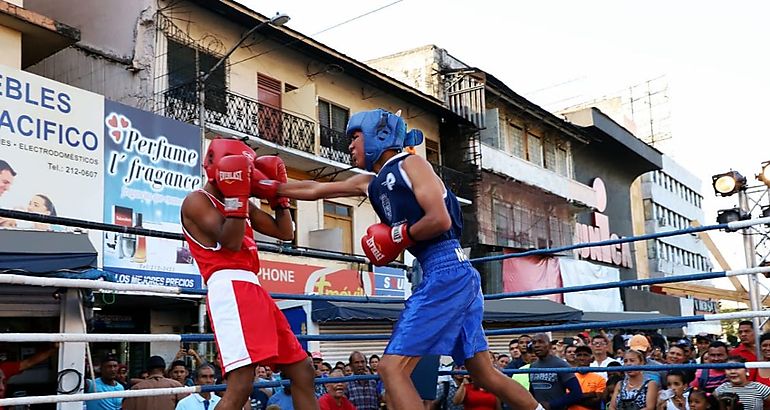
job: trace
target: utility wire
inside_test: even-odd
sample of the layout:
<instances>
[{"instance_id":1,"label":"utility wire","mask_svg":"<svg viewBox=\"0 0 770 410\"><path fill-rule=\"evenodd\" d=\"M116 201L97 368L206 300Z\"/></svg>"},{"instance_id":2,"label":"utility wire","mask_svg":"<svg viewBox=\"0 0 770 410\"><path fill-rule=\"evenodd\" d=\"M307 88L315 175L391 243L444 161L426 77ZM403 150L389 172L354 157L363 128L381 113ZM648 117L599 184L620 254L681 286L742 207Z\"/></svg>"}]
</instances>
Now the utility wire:
<instances>
[{"instance_id":1,"label":"utility wire","mask_svg":"<svg viewBox=\"0 0 770 410\"><path fill-rule=\"evenodd\" d=\"M282 48L310 38L311 36L315 36L326 32L357 20L382 10L404 1L405 0L397 0L373 10L367 12L349 19L333 25L318 32L308 35L303 35L299 38L257 54L229 64L228 67L236 65L264 55Z\"/></svg>"}]
</instances>

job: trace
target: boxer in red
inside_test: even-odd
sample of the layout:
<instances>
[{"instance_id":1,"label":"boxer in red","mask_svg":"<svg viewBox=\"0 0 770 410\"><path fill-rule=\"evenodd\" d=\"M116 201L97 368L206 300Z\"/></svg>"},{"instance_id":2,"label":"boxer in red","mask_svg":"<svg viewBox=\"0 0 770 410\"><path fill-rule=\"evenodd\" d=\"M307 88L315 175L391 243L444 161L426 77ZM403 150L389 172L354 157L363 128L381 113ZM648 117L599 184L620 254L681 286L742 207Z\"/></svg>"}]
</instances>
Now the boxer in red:
<instances>
[{"instance_id":1,"label":"boxer in red","mask_svg":"<svg viewBox=\"0 0 770 410\"><path fill-rule=\"evenodd\" d=\"M287 180L286 169L281 159L274 156L262 156L258 158L253 150L240 140L219 138L212 141L202 161L208 180L204 187L188 194L182 205L181 216L184 234L208 290L208 313L219 351L222 366L227 376L227 390L217 409L222 410L241 409L251 393L257 363L280 367L284 376L292 380L292 402L297 410L318 409L314 391L314 371L310 360L294 335L286 319L268 293L260 286L258 278L259 262L253 230L278 239L289 240L293 238L293 225L286 198L276 198L270 202L276 216L270 216L249 201L250 196L260 196L260 186L256 182L265 179Z\"/></svg>"}]
</instances>

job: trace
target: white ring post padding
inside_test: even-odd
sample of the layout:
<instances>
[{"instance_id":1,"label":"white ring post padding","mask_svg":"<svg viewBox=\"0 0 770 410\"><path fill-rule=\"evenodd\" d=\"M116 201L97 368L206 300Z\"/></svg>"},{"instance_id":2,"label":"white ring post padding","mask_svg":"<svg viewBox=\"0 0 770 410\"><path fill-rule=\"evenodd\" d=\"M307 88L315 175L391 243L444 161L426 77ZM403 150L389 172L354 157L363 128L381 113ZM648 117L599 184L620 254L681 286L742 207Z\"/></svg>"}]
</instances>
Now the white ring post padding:
<instances>
[{"instance_id":1,"label":"white ring post padding","mask_svg":"<svg viewBox=\"0 0 770 410\"><path fill-rule=\"evenodd\" d=\"M765 224L770 224L770 217L764 217L762 218L753 219L747 220L730 222L727 224L729 229L734 229L736 230L749 227L754 225Z\"/></svg>"},{"instance_id":2,"label":"white ring post padding","mask_svg":"<svg viewBox=\"0 0 770 410\"><path fill-rule=\"evenodd\" d=\"M770 317L770 310L763 311L746 311L726 313L714 314L704 314L704 321L719 320L727 320L747 318L756 317Z\"/></svg>"},{"instance_id":3,"label":"white ring post padding","mask_svg":"<svg viewBox=\"0 0 770 410\"><path fill-rule=\"evenodd\" d=\"M68 333L5 333L0 335L0 342L86 342L88 343L99 342L181 342L181 336L172 334L102 334Z\"/></svg>"},{"instance_id":4,"label":"white ring post padding","mask_svg":"<svg viewBox=\"0 0 770 410\"><path fill-rule=\"evenodd\" d=\"M52 403L86 401L113 398L146 397L154 396L178 394L197 393L201 391L201 386L191 386L187 387L163 388L137 390L131 390L91 393L83 393L68 395L35 396L14 398L8 398L0 399L0 407L7 407L19 405L27 405Z\"/></svg>"},{"instance_id":5,"label":"white ring post padding","mask_svg":"<svg viewBox=\"0 0 770 410\"><path fill-rule=\"evenodd\" d=\"M725 271L725 276L737 276L742 275L759 274L770 273L770 267L755 267L753 268L746 268L742 269L732 270Z\"/></svg>"},{"instance_id":6,"label":"white ring post padding","mask_svg":"<svg viewBox=\"0 0 770 410\"><path fill-rule=\"evenodd\" d=\"M140 291L171 294L181 294L182 290L178 287L172 287L136 284L129 284L88 279L77 279L55 278L40 277L12 274L2 274L0 277L0 284L24 285L56 287L108 290L131 291Z\"/></svg>"}]
</instances>

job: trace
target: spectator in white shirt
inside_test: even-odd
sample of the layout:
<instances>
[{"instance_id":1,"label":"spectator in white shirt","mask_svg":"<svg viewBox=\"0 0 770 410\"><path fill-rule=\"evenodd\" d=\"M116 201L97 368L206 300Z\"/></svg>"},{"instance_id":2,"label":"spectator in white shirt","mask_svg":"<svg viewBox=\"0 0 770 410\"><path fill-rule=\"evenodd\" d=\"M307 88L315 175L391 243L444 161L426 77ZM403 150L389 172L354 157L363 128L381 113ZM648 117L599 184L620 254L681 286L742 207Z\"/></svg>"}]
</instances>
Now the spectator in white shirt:
<instances>
[{"instance_id":1,"label":"spectator in white shirt","mask_svg":"<svg viewBox=\"0 0 770 410\"><path fill-rule=\"evenodd\" d=\"M175 410L214 410L220 400L220 397L209 392L203 392L199 393L194 393L179 401ZM213 366L207 363L204 363L199 366L196 371L197 374L195 382L196 385L215 385L215 372Z\"/></svg>"},{"instance_id":2,"label":"spectator in white shirt","mask_svg":"<svg viewBox=\"0 0 770 410\"><path fill-rule=\"evenodd\" d=\"M607 337L603 335L595 335L591 340L591 347L593 351L594 359L590 366L593 367L607 367L608 363L619 362L608 355L609 341ZM597 372L597 374L604 378L606 381L607 377L606 372Z\"/></svg>"}]
</instances>

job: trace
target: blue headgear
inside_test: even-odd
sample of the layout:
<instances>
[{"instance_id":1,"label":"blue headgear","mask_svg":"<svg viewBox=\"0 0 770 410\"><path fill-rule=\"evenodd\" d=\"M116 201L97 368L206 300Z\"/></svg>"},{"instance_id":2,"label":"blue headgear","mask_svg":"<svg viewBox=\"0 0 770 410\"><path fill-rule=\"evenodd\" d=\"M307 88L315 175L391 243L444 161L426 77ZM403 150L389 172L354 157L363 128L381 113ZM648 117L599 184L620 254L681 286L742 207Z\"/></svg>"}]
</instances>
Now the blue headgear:
<instances>
[{"instance_id":1,"label":"blue headgear","mask_svg":"<svg viewBox=\"0 0 770 410\"><path fill-rule=\"evenodd\" d=\"M391 149L400 150L407 146L420 145L423 141L422 131L414 129L407 132L407 126L402 118L383 109L378 109L356 113L350 117L346 131L349 136L360 130L364 135L365 167L367 171L372 171L374 165L379 159L384 151Z\"/></svg>"}]
</instances>

